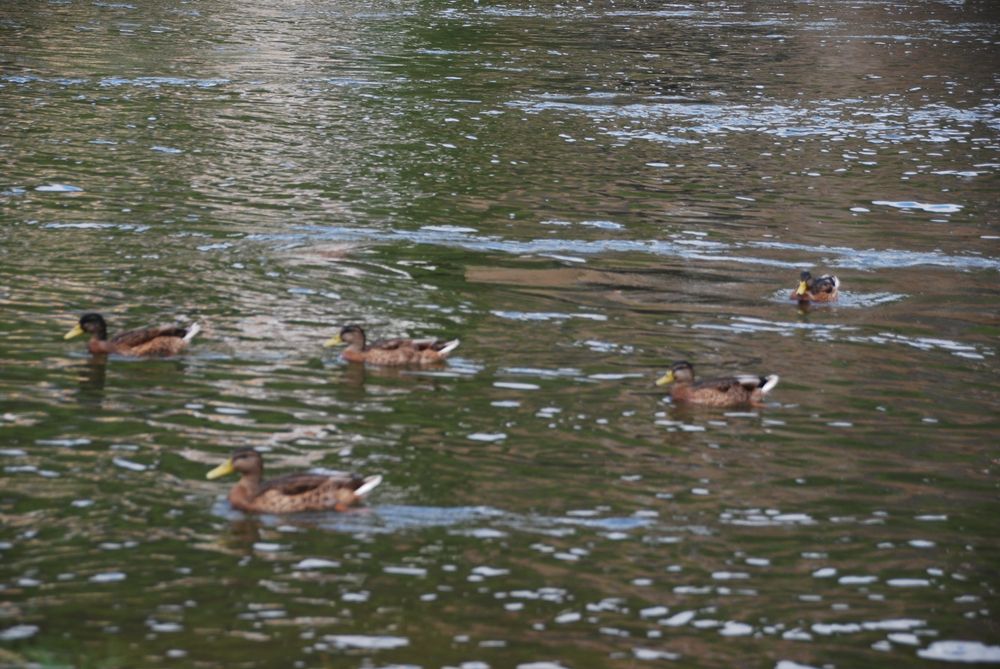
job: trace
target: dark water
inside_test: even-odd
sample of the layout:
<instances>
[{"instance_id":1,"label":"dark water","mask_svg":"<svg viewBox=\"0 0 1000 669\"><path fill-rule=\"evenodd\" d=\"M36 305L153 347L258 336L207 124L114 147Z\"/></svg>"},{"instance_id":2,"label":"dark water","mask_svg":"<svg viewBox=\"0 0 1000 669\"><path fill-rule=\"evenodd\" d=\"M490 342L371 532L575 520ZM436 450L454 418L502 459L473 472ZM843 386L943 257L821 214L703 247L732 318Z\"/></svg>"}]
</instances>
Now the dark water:
<instances>
[{"instance_id":1,"label":"dark water","mask_svg":"<svg viewBox=\"0 0 1000 669\"><path fill-rule=\"evenodd\" d=\"M998 322L1000 106L997 84L1000 11L990 2L424 3L6 0L0 8L0 468L0 665L58 667L498 667L857 667L999 662ZM324 467L385 475L367 507L351 514L250 518L229 510L224 485L203 474L242 444L266 448L270 472ZM114 330L180 318L205 326L191 353L176 360L91 362L81 342L60 339L85 309L105 312ZM461 337L459 355L446 367L420 372L351 368L320 345L348 321L380 334ZM766 407L748 412L676 408L652 380L680 357L706 375L748 370L782 375ZM785 299L801 268L837 272L845 290L838 306L801 311Z\"/></svg>"}]
</instances>

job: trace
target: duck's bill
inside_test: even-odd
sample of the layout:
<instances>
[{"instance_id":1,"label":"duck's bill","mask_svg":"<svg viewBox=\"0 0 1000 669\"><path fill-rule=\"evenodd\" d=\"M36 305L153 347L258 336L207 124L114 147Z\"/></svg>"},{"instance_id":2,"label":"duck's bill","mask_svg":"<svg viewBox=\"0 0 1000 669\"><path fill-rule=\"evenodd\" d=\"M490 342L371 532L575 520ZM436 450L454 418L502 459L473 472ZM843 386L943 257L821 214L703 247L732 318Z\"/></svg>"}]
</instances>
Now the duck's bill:
<instances>
[{"instance_id":1,"label":"duck's bill","mask_svg":"<svg viewBox=\"0 0 1000 669\"><path fill-rule=\"evenodd\" d=\"M68 340L78 336L84 334L84 331L78 323L76 326L64 335L64 339Z\"/></svg>"},{"instance_id":2,"label":"duck's bill","mask_svg":"<svg viewBox=\"0 0 1000 669\"><path fill-rule=\"evenodd\" d=\"M234 471L232 460L230 459L215 468L206 474L206 478L212 480L216 479L229 474Z\"/></svg>"},{"instance_id":3,"label":"duck's bill","mask_svg":"<svg viewBox=\"0 0 1000 669\"><path fill-rule=\"evenodd\" d=\"M802 296L808 294L808 287L806 281L801 281L796 291L796 295Z\"/></svg>"},{"instance_id":4,"label":"duck's bill","mask_svg":"<svg viewBox=\"0 0 1000 669\"><path fill-rule=\"evenodd\" d=\"M674 381L674 376L673 371L669 371L660 378L656 380L655 385L658 386L663 386L668 384Z\"/></svg>"},{"instance_id":5,"label":"duck's bill","mask_svg":"<svg viewBox=\"0 0 1000 669\"><path fill-rule=\"evenodd\" d=\"M324 343L324 347L328 347L327 348L336 346L342 343L342 340L339 334L334 336L328 340Z\"/></svg>"}]
</instances>

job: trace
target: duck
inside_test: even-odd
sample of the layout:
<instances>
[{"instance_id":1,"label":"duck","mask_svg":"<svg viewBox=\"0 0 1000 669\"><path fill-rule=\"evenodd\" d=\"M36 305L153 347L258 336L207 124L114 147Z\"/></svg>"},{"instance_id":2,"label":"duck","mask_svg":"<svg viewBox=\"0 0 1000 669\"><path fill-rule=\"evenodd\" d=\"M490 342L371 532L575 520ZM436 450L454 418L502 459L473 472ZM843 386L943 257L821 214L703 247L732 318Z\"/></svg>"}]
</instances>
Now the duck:
<instances>
[{"instance_id":1,"label":"duck","mask_svg":"<svg viewBox=\"0 0 1000 669\"><path fill-rule=\"evenodd\" d=\"M86 313L81 316L77 325L63 336L66 341L86 333L91 335L87 348L92 355L115 354L138 357L163 357L175 355L183 351L202 328L196 323L185 327L174 324L148 327L125 332L108 339L107 324L102 315L97 313Z\"/></svg>"},{"instance_id":2,"label":"duck","mask_svg":"<svg viewBox=\"0 0 1000 669\"><path fill-rule=\"evenodd\" d=\"M686 361L678 361L673 363L669 370L655 382L658 387L673 383L670 392L673 401L723 407L761 404L765 395L773 389L779 381L779 376L774 373L766 376L742 375L695 382L693 365Z\"/></svg>"},{"instance_id":3,"label":"duck","mask_svg":"<svg viewBox=\"0 0 1000 669\"><path fill-rule=\"evenodd\" d=\"M429 339L407 339L401 338L375 341L368 344L364 330L357 325L349 325L342 328L340 332L325 343L325 348L344 344L348 345L341 354L345 360L382 366L423 365L436 363L444 361L448 355L458 347L461 342L457 339L447 340Z\"/></svg>"},{"instance_id":4,"label":"duck","mask_svg":"<svg viewBox=\"0 0 1000 669\"><path fill-rule=\"evenodd\" d=\"M801 303L816 302L831 302L837 300L840 281L835 275L826 274L814 279L809 271L801 271L798 288L791 293L790 298Z\"/></svg>"},{"instance_id":5,"label":"duck","mask_svg":"<svg viewBox=\"0 0 1000 669\"><path fill-rule=\"evenodd\" d=\"M332 475L307 473L295 473L262 482L263 466L263 457L255 448L241 447L233 451L229 459L207 473L205 478L212 480L237 472L242 476L229 492L228 499L233 508L244 512L274 514L332 510L342 512L362 501L364 497L382 482L382 477L378 475L365 477L349 474Z\"/></svg>"}]
</instances>

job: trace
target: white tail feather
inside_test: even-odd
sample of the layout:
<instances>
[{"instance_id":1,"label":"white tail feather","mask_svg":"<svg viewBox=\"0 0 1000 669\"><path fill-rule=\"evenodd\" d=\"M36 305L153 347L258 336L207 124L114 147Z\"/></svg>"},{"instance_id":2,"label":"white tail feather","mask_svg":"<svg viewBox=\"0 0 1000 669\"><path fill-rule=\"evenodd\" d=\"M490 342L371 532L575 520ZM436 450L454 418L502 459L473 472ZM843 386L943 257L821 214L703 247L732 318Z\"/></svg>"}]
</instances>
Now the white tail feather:
<instances>
[{"instance_id":1,"label":"white tail feather","mask_svg":"<svg viewBox=\"0 0 1000 669\"><path fill-rule=\"evenodd\" d=\"M383 479L381 475L374 475L365 478L363 484L354 491L356 496L361 497L365 496L380 484Z\"/></svg>"},{"instance_id":2,"label":"white tail feather","mask_svg":"<svg viewBox=\"0 0 1000 669\"><path fill-rule=\"evenodd\" d=\"M460 339L455 339L447 342L445 344L439 351L442 356L446 356L460 345Z\"/></svg>"},{"instance_id":3,"label":"white tail feather","mask_svg":"<svg viewBox=\"0 0 1000 669\"><path fill-rule=\"evenodd\" d=\"M768 393L771 390L779 383L780 378L777 374L772 374L765 377L766 380L763 386L761 386L761 393L764 394Z\"/></svg>"},{"instance_id":4,"label":"white tail feather","mask_svg":"<svg viewBox=\"0 0 1000 669\"><path fill-rule=\"evenodd\" d=\"M201 331L201 327L197 322L187 328L187 332L183 339L185 342L189 342Z\"/></svg>"}]
</instances>

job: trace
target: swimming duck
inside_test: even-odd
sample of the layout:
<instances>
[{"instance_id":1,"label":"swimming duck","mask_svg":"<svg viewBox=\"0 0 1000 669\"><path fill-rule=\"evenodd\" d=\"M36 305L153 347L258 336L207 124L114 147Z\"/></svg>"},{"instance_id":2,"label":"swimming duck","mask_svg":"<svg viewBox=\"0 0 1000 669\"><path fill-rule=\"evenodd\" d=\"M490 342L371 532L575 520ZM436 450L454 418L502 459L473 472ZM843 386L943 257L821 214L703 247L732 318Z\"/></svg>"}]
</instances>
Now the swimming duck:
<instances>
[{"instance_id":1,"label":"swimming duck","mask_svg":"<svg viewBox=\"0 0 1000 669\"><path fill-rule=\"evenodd\" d=\"M362 500L364 496L381 483L382 477L377 475L364 478L349 474L335 475L296 473L262 482L263 462L261 454L253 448L243 447L235 450L227 461L207 473L206 478L213 480L234 472L240 473L241 478L230 491L228 498L234 508L242 511L273 514L328 510L343 511Z\"/></svg>"},{"instance_id":2,"label":"swimming duck","mask_svg":"<svg viewBox=\"0 0 1000 669\"><path fill-rule=\"evenodd\" d=\"M201 330L198 324L185 327L174 325L157 326L129 331L119 334L108 340L107 325L103 317L96 313L86 313L81 316L77 325L63 336L67 340L88 332L92 336L88 343L88 349L91 354L116 354L141 357L168 356L180 353Z\"/></svg>"},{"instance_id":3,"label":"swimming duck","mask_svg":"<svg viewBox=\"0 0 1000 669\"><path fill-rule=\"evenodd\" d=\"M344 359L354 362L365 362L377 365L391 365L430 364L442 361L460 344L458 339L449 340L423 339L395 339L383 340L367 343L364 331L358 325L348 325L323 345L329 347L347 343L347 347L341 354Z\"/></svg>"},{"instance_id":4,"label":"swimming duck","mask_svg":"<svg viewBox=\"0 0 1000 669\"><path fill-rule=\"evenodd\" d=\"M695 382L693 366L685 361L678 361L673 364L667 373L656 381L657 386L674 383L670 390L673 401L718 406L733 406L762 403L764 396L778 384L779 377L773 374L766 376L744 375Z\"/></svg>"},{"instance_id":5,"label":"swimming duck","mask_svg":"<svg viewBox=\"0 0 1000 669\"><path fill-rule=\"evenodd\" d=\"M831 302L837 300L840 281L835 275L824 275L814 279L809 271L802 271L800 275L800 281L796 290L792 292L790 299L796 300L800 302Z\"/></svg>"}]
</instances>

